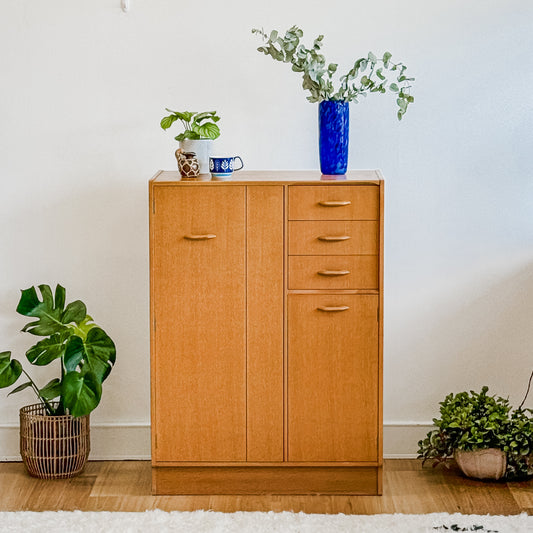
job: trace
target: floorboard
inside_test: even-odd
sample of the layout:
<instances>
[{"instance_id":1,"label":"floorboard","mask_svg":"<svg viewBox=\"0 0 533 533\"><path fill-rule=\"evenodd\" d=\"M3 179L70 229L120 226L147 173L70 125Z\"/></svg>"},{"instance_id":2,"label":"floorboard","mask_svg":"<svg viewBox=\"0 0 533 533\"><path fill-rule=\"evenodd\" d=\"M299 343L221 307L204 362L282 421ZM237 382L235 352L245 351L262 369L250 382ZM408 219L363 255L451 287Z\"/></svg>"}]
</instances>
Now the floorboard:
<instances>
[{"instance_id":1,"label":"floorboard","mask_svg":"<svg viewBox=\"0 0 533 533\"><path fill-rule=\"evenodd\" d=\"M287 496L274 495L252 496L152 496L150 492L151 478L150 462L146 461L124 461L90 462L80 476L67 480L38 480L27 475L22 463L0 463L0 511L33 510L136 511L140 512L151 509L190 511L202 509L226 512L245 511L290 511L312 513L374 514L381 513L403 513L416 514L436 512L475 514L511 515L523 512L533 515L533 481L512 483L475 481L463 477L457 469L422 467L419 460L385 460L384 471L384 496L333 496L329 495Z\"/></svg>"}]
</instances>

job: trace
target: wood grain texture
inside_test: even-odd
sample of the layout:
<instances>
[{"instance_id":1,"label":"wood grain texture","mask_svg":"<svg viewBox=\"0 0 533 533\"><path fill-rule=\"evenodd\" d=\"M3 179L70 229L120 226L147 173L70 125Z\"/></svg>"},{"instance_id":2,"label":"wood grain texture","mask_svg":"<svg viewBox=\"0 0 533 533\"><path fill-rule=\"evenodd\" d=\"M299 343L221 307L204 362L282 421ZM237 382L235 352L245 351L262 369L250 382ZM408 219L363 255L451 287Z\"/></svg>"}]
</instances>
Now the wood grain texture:
<instances>
[{"instance_id":1,"label":"wood grain texture","mask_svg":"<svg viewBox=\"0 0 533 533\"><path fill-rule=\"evenodd\" d=\"M246 460L246 293L245 252L245 187L222 187L215 189L182 189L157 187L154 193L154 212L152 216L152 264L153 334L155 338L152 382L155 407L153 423L155 431L153 458L155 463L171 460L208 460L217 461ZM215 234L216 238L198 241L186 240L185 235Z\"/></svg>"},{"instance_id":2,"label":"wood grain texture","mask_svg":"<svg viewBox=\"0 0 533 533\"><path fill-rule=\"evenodd\" d=\"M202 479L228 476L226 490L244 492L250 489L230 485L237 479L250 486L270 477L276 469L302 473L303 479L312 480L296 463L309 467L315 473L330 470L332 462L352 473L346 478L355 483L354 472L372 472L372 482L357 485L355 492L379 493L382 487L381 422L382 295L383 273L383 210L382 181L370 181L375 171L352 172L346 181L323 178L313 183L314 173L299 172L249 173L233 183L173 181L173 176L162 172L152 181L150 191L153 461L156 491L160 492L163 482L183 487L181 473L202 472ZM295 482L289 490L304 491L306 483ZM310 315L309 301L315 306Z\"/></svg>"},{"instance_id":3,"label":"wood grain texture","mask_svg":"<svg viewBox=\"0 0 533 533\"><path fill-rule=\"evenodd\" d=\"M379 248L379 223L375 221L290 221L288 225L289 229L289 255L377 255ZM336 238L349 237L348 239L336 241L319 240L323 237L332 237Z\"/></svg>"},{"instance_id":4,"label":"wood grain texture","mask_svg":"<svg viewBox=\"0 0 533 533\"><path fill-rule=\"evenodd\" d=\"M378 494L378 471L381 467L311 467L307 466L297 467L258 467L247 466L241 467L178 467L170 468L166 467L154 468L152 474L153 492L160 495L171 494L319 494Z\"/></svg>"},{"instance_id":5,"label":"wood grain texture","mask_svg":"<svg viewBox=\"0 0 533 533\"><path fill-rule=\"evenodd\" d=\"M246 375L247 389L247 461L283 461L284 440L283 407L284 299L283 295L284 249L283 243L284 227L284 191L282 186L257 187L247 186L247 371Z\"/></svg>"},{"instance_id":6,"label":"wood grain texture","mask_svg":"<svg viewBox=\"0 0 533 533\"><path fill-rule=\"evenodd\" d=\"M379 368L378 375L378 397L377 401L378 405L378 456L383 458L383 363L384 315L384 262L385 258L384 243L384 229L385 225L384 220L385 209L384 202L384 194L385 192L384 181L381 181L379 187L380 194L379 199L379 267L378 271L379 281L379 303L378 316L379 320L378 329L378 364Z\"/></svg>"},{"instance_id":7,"label":"wood grain texture","mask_svg":"<svg viewBox=\"0 0 533 533\"><path fill-rule=\"evenodd\" d=\"M419 460L384 460L382 496L310 495L228 495L190 496L151 496L151 465L149 461L131 461L89 462L84 472L76 478L51 482L31 478L26 474L22 463L0 463L0 511L52 511L63 510L140 512L157 508L167 511L190 511L202 509L224 512L249 511L287 511L313 513L339 513L352 514L458 512L469 514L511 515L523 512L533 514L533 482L506 483L502 482L485 482L466 479L455 469L422 467Z\"/></svg>"},{"instance_id":8,"label":"wood grain texture","mask_svg":"<svg viewBox=\"0 0 533 533\"><path fill-rule=\"evenodd\" d=\"M378 461L378 319L377 315L378 297L370 295L299 295L289 294L288 313L289 328L288 335L288 405L289 461L295 461ZM320 312L319 308L347 308L344 312Z\"/></svg>"},{"instance_id":9,"label":"wood grain texture","mask_svg":"<svg viewBox=\"0 0 533 533\"><path fill-rule=\"evenodd\" d=\"M157 183L171 184L175 183L179 186L192 187L213 187L249 184L265 186L270 186L274 182L278 184L305 183L328 186L335 185L355 184L360 185L378 185L382 177L380 172L375 170L351 170L342 176L332 176L322 175L319 171L301 170L277 170L251 171L243 170L233 174L231 180L227 181L212 180L210 174L200 175L199 180L182 181L178 171L159 171L152 180Z\"/></svg>"},{"instance_id":10,"label":"wood grain texture","mask_svg":"<svg viewBox=\"0 0 533 533\"><path fill-rule=\"evenodd\" d=\"M379 216L379 188L375 186L342 185L336 184L335 188L330 185L303 186L289 186L289 220L377 220ZM335 205L344 203L347 205Z\"/></svg>"},{"instance_id":11,"label":"wood grain texture","mask_svg":"<svg viewBox=\"0 0 533 533\"><path fill-rule=\"evenodd\" d=\"M330 255L328 256L289 256L289 289L373 289L378 290L378 256L344 256Z\"/></svg>"}]
</instances>

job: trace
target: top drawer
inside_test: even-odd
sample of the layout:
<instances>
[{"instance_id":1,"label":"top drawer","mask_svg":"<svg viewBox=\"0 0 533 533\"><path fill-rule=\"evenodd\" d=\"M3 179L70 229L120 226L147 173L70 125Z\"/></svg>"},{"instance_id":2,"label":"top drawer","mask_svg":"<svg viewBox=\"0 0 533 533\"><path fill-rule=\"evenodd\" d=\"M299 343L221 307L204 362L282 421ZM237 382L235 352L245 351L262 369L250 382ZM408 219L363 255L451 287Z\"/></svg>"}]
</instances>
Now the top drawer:
<instances>
[{"instance_id":1,"label":"top drawer","mask_svg":"<svg viewBox=\"0 0 533 533\"><path fill-rule=\"evenodd\" d=\"M289 220L379 220L379 187L370 185L361 186L336 184L334 185L304 185L295 185L289 186Z\"/></svg>"}]
</instances>

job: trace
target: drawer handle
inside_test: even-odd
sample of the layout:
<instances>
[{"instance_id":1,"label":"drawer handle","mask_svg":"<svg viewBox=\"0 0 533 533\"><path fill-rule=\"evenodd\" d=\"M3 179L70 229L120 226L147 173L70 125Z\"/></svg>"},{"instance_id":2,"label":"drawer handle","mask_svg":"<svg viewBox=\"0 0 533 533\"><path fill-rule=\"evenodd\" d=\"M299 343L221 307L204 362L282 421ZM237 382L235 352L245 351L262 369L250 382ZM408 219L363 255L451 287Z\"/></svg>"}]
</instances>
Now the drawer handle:
<instances>
[{"instance_id":1,"label":"drawer handle","mask_svg":"<svg viewBox=\"0 0 533 533\"><path fill-rule=\"evenodd\" d=\"M192 234L190 235L185 235L184 238L188 240L196 241L200 241L213 239L216 238L216 234L204 234L200 235Z\"/></svg>"},{"instance_id":2,"label":"drawer handle","mask_svg":"<svg viewBox=\"0 0 533 533\"><path fill-rule=\"evenodd\" d=\"M319 205L326 207L335 207L346 206L351 205L351 201L321 201L320 200Z\"/></svg>"},{"instance_id":3,"label":"drawer handle","mask_svg":"<svg viewBox=\"0 0 533 533\"><path fill-rule=\"evenodd\" d=\"M318 240L322 241L331 242L344 241L350 239L350 236L345 235L333 236L323 235L325 236L317 236Z\"/></svg>"},{"instance_id":4,"label":"drawer handle","mask_svg":"<svg viewBox=\"0 0 533 533\"><path fill-rule=\"evenodd\" d=\"M351 308L348 306L318 306L317 310L325 312L339 312L348 310Z\"/></svg>"},{"instance_id":5,"label":"drawer handle","mask_svg":"<svg viewBox=\"0 0 533 533\"><path fill-rule=\"evenodd\" d=\"M336 276L344 276L350 274L350 270L340 270L336 271L332 270L325 270L321 271L318 271L317 273L318 275L331 277Z\"/></svg>"}]
</instances>

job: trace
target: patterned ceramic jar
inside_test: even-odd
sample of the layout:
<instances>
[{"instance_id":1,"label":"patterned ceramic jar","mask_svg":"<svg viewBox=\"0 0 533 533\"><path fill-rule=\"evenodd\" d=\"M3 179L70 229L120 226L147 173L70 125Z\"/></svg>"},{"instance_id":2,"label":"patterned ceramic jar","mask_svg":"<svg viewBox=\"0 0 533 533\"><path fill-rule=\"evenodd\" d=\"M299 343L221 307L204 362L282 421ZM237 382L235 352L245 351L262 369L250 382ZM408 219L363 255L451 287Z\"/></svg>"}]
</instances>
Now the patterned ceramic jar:
<instances>
[{"instance_id":1,"label":"patterned ceramic jar","mask_svg":"<svg viewBox=\"0 0 533 533\"><path fill-rule=\"evenodd\" d=\"M181 149L178 149L175 153L178 165L178 168L183 179L189 179L198 177L200 173L200 167L199 162L194 152L185 152Z\"/></svg>"}]
</instances>

